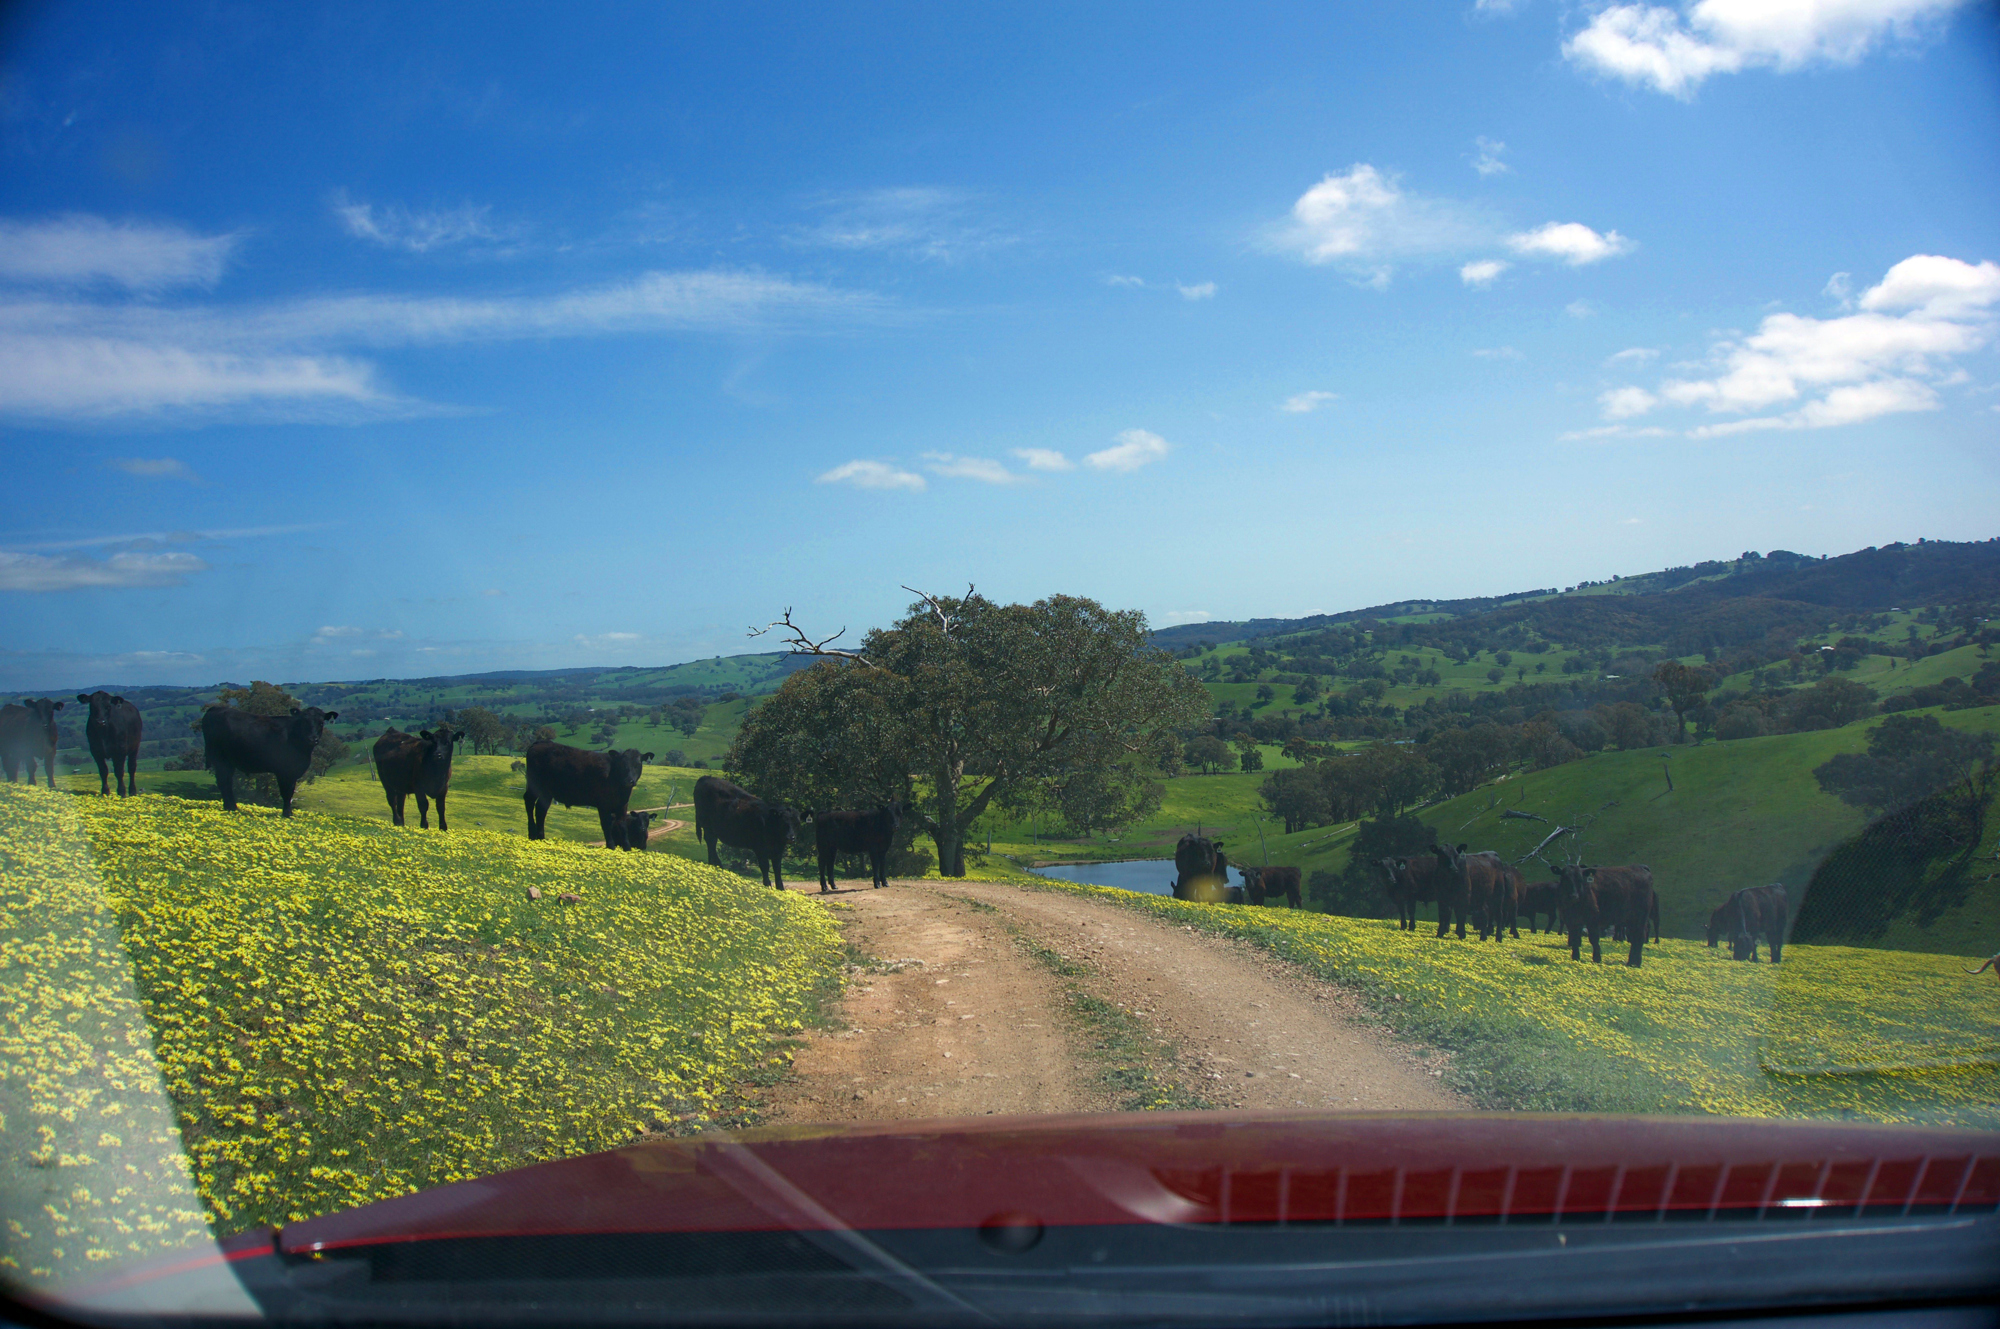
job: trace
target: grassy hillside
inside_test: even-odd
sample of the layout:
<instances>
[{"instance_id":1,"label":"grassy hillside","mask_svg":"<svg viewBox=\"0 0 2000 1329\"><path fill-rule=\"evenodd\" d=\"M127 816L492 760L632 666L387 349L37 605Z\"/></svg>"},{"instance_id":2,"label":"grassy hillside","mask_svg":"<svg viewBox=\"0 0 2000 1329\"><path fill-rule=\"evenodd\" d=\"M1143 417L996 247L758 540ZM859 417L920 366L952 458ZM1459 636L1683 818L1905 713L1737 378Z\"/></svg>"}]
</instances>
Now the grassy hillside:
<instances>
[{"instance_id":1,"label":"grassy hillside","mask_svg":"<svg viewBox=\"0 0 2000 1329\"><path fill-rule=\"evenodd\" d=\"M469 828L442 836L308 810L291 819L150 795L119 802L0 785L0 1146L11 1152L9 1215L52 1214L0 1236L12 1266L58 1279L107 1255L171 1241L186 1199L168 1171L140 1189L95 1174L130 1143L171 1146L172 1125L146 1119L143 1104L164 1084L201 1204L222 1232L285 1221L545 1159L602 1149L647 1130L692 1129L733 1111L732 1089L787 1055L775 1041L798 1024L843 960L838 934L819 904L667 855L625 855Z\"/></svg>"},{"instance_id":2,"label":"grassy hillside","mask_svg":"<svg viewBox=\"0 0 2000 1329\"><path fill-rule=\"evenodd\" d=\"M1573 961L1547 937L1496 947L1399 932L1393 920L1357 920L1291 911L1182 903L1168 898L1050 881L1046 887L1088 895L1181 924L1257 943L1359 993L1395 1032L1450 1052L1455 1084L1486 1107L1553 1111L1635 1111L2000 1126L2000 1013L1988 976L1967 976L1968 957L1840 947L1792 946L1781 965L1738 963L1697 943L1673 940L1648 948L1643 968Z\"/></svg>"}]
</instances>

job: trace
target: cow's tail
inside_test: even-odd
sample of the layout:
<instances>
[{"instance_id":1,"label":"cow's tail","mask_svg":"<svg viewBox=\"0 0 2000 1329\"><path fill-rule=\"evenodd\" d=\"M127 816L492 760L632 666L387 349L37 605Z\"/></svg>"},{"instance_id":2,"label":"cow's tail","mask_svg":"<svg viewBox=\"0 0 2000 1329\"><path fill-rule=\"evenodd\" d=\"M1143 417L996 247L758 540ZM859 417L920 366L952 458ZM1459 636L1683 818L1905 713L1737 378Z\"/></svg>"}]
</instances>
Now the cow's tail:
<instances>
[{"instance_id":1,"label":"cow's tail","mask_svg":"<svg viewBox=\"0 0 2000 1329\"><path fill-rule=\"evenodd\" d=\"M1662 940L1660 926L1660 912L1658 896L1655 891L1650 898L1649 913L1652 932L1652 941L1658 943Z\"/></svg>"}]
</instances>

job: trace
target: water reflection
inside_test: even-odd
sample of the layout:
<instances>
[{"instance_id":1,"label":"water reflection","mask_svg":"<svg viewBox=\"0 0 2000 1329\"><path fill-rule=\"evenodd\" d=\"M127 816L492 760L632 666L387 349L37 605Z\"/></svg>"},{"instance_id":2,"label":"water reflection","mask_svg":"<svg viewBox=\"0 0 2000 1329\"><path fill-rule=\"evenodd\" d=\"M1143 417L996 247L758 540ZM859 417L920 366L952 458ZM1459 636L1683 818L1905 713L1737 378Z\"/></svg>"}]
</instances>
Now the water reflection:
<instances>
[{"instance_id":1,"label":"water reflection","mask_svg":"<svg viewBox=\"0 0 2000 1329\"><path fill-rule=\"evenodd\" d=\"M1064 880L1152 894L1171 895L1176 868L1172 859L1156 859L1050 865L1034 869L1037 874ZM1232 864L1228 869L1229 886L1240 890L1243 884L1241 874Z\"/></svg>"}]
</instances>

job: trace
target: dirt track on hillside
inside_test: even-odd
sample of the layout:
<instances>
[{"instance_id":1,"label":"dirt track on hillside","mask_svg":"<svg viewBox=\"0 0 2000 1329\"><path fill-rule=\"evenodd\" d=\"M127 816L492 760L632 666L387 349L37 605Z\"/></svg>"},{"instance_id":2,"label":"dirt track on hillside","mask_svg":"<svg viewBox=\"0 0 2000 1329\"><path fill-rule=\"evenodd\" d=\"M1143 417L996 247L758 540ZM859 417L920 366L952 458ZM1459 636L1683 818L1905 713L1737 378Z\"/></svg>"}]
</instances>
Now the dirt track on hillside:
<instances>
[{"instance_id":1,"label":"dirt track on hillside","mask_svg":"<svg viewBox=\"0 0 2000 1329\"><path fill-rule=\"evenodd\" d=\"M1103 1075L1103 1028L1078 1015L1078 991L1118 1009L1121 1025L1143 1028L1159 1079L1174 1082L1181 1098L1224 1108L1413 1111L1462 1110L1472 1105L1441 1084L1442 1062L1396 1046L1342 989L1314 980L1256 949L1079 896L1002 884L898 881L879 891L853 882L831 897L848 939L874 962L850 985L837 1010L845 1029L809 1035L788 1081L775 1088L763 1116L774 1124L1020 1113L1111 1111L1124 1106L1120 1089Z\"/></svg>"}]
</instances>

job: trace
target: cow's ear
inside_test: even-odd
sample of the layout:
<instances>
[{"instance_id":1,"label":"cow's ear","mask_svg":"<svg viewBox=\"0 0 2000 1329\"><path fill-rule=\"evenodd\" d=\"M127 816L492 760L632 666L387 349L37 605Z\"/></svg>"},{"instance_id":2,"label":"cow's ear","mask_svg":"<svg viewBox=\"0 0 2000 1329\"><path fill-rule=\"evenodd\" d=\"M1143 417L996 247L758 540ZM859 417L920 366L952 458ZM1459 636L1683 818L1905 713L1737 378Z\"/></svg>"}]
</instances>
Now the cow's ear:
<instances>
[{"instance_id":1,"label":"cow's ear","mask_svg":"<svg viewBox=\"0 0 2000 1329\"><path fill-rule=\"evenodd\" d=\"M1461 843L1456 847L1456 852L1462 854L1466 852L1469 846L1469 843Z\"/></svg>"},{"instance_id":2,"label":"cow's ear","mask_svg":"<svg viewBox=\"0 0 2000 1329\"><path fill-rule=\"evenodd\" d=\"M79 693L75 698L79 703L88 704L90 699L88 695ZM113 700L119 700L115 698Z\"/></svg>"},{"instance_id":3,"label":"cow's ear","mask_svg":"<svg viewBox=\"0 0 2000 1329\"><path fill-rule=\"evenodd\" d=\"M326 721L332 721L338 718L339 712L335 711L324 712L323 719Z\"/></svg>"},{"instance_id":4,"label":"cow's ear","mask_svg":"<svg viewBox=\"0 0 2000 1329\"><path fill-rule=\"evenodd\" d=\"M111 699L112 704L124 704L125 700L121 695L114 695Z\"/></svg>"},{"instance_id":5,"label":"cow's ear","mask_svg":"<svg viewBox=\"0 0 2000 1329\"><path fill-rule=\"evenodd\" d=\"M655 754L651 752L647 752L642 754L641 758L642 762L649 762L653 761Z\"/></svg>"},{"instance_id":6,"label":"cow's ear","mask_svg":"<svg viewBox=\"0 0 2000 1329\"><path fill-rule=\"evenodd\" d=\"M432 732L427 730L420 730L418 735L422 738L428 740L432 739L434 736Z\"/></svg>"},{"instance_id":7,"label":"cow's ear","mask_svg":"<svg viewBox=\"0 0 2000 1329\"><path fill-rule=\"evenodd\" d=\"M64 709L65 703L59 701L54 703L53 710L59 710Z\"/></svg>"},{"instance_id":8,"label":"cow's ear","mask_svg":"<svg viewBox=\"0 0 2000 1329\"><path fill-rule=\"evenodd\" d=\"M301 708L297 707L292 707L289 712L291 716L297 716L301 714Z\"/></svg>"}]
</instances>

